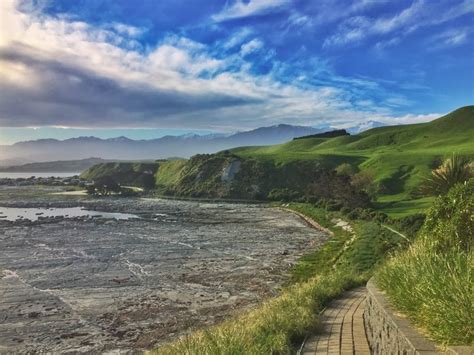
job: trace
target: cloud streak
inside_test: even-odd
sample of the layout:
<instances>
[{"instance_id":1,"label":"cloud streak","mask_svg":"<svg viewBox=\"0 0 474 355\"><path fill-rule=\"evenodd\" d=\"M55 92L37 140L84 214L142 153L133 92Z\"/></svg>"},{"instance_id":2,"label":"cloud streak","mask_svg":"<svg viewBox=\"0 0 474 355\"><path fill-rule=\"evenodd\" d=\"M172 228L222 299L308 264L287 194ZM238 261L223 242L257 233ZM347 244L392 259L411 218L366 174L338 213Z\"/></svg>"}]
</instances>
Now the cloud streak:
<instances>
[{"instance_id":1,"label":"cloud streak","mask_svg":"<svg viewBox=\"0 0 474 355\"><path fill-rule=\"evenodd\" d=\"M269 14L267 13L278 11L290 4L291 0L251 0L247 2L241 0L237 0L231 5L226 7L219 13L213 16L213 19L217 22L227 21L229 20L262 15Z\"/></svg>"},{"instance_id":2,"label":"cloud streak","mask_svg":"<svg viewBox=\"0 0 474 355\"><path fill-rule=\"evenodd\" d=\"M360 15L347 18L339 25L336 33L325 39L324 43L324 47L336 47L351 44L353 45L375 36L388 36L394 33L397 35L385 42L385 46L400 43L400 37L403 37L422 27L430 26L434 26L474 12L474 3L469 0L465 0L460 3L453 5L448 1L443 0L438 3L433 4L424 0L415 0L407 7L390 17L374 18ZM448 5L448 12L442 5Z\"/></svg>"}]
</instances>

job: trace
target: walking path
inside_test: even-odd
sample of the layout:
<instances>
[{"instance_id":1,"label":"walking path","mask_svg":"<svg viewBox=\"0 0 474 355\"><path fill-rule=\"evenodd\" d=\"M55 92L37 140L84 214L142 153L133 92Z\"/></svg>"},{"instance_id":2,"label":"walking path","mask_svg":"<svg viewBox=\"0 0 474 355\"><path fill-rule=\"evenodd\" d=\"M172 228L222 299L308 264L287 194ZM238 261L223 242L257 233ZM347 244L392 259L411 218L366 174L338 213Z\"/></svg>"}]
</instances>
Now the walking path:
<instances>
[{"instance_id":1,"label":"walking path","mask_svg":"<svg viewBox=\"0 0 474 355\"><path fill-rule=\"evenodd\" d=\"M363 316L366 294L366 287L360 287L345 293L343 297L332 302L321 316L321 326L318 333L307 339L301 352L302 355L318 354L339 354L343 355L350 354L370 354L370 351L365 331Z\"/></svg>"}]
</instances>

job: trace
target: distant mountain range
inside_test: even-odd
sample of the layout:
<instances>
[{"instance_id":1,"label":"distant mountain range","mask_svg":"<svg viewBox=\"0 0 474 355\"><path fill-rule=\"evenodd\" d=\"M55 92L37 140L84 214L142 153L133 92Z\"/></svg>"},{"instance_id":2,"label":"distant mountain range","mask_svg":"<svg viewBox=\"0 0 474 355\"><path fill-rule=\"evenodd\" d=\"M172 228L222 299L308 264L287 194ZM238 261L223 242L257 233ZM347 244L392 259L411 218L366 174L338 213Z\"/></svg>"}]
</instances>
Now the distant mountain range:
<instances>
[{"instance_id":1,"label":"distant mountain range","mask_svg":"<svg viewBox=\"0 0 474 355\"><path fill-rule=\"evenodd\" d=\"M263 127L248 131L234 133L230 135L214 134L200 136L200 135L166 136L160 138L148 140L134 140L124 137L105 139L93 137L81 137L62 140L48 139L20 142L10 145L0 146L0 166L4 167L14 165L38 162L79 160L91 157L98 157L108 160L137 160L160 159L174 157L181 157L186 158L199 153L210 153L241 146L272 145L286 142L298 137L320 133L334 129L333 127L326 125L320 127L298 126L282 124L274 126ZM382 123L370 121L364 126L346 128L347 131L357 133L366 128L371 128ZM31 165L21 169L31 169Z\"/></svg>"}]
</instances>

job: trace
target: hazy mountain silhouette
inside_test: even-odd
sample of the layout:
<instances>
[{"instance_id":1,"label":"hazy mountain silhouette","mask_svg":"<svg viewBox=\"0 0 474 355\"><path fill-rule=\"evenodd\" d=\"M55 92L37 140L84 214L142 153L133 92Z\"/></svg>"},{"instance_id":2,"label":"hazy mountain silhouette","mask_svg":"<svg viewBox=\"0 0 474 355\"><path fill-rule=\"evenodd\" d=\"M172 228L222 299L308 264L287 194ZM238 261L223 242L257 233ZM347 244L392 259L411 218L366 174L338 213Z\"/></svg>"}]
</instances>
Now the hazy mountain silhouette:
<instances>
[{"instance_id":1,"label":"hazy mountain silhouette","mask_svg":"<svg viewBox=\"0 0 474 355\"><path fill-rule=\"evenodd\" d=\"M141 159L159 159L173 157L188 157L200 153L211 153L240 146L263 145L272 145L289 141L296 137L319 133L321 129L305 126L296 126L281 124L268 127L263 127L248 131L227 135L213 134L201 136L197 135L167 136L150 140L135 140L124 137L119 137L107 139L102 139L95 137L82 137L63 140L47 139L19 142L11 145L0 146L0 164L4 166L8 165L60 160L68 160L85 159L92 156L104 159L136 160Z\"/></svg>"}]
</instances>

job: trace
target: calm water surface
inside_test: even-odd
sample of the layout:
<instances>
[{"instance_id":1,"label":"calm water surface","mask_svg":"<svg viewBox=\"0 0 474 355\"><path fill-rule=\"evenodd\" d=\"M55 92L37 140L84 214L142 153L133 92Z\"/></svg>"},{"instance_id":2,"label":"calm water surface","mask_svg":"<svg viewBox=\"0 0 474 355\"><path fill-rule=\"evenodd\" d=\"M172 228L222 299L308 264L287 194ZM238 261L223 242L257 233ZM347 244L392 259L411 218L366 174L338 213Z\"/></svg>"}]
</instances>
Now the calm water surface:
<instances>
[{"instance_id":1,"label":"calm water surface","mask_svg":"<svg viewBox=\"0 0 474 355\"><path fill-rule=\"evenodd\" d=\"M78 172L0 172L0 178L8 178L12 179L23 178L29 178L33 176L38 177L69 177L81 174Z\"/></svg>"},{"instance_id":2,"label":"calm water surface","mask_svg":"<svg viewBox=\"0 0 474 355\"><path fill-rule=\"evenodd\" d=\"M62 216L67 218L80 217L91 217L95 216L104 218L122 220L126 220L140 217L133 214L104 212L84 209L80 207L66 208L22 208L0 207L0 220L4 220L13 221L25 219L32 221L36 221L40 217L51 217Z\"/></svg>"}]
</instances>

